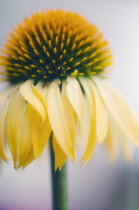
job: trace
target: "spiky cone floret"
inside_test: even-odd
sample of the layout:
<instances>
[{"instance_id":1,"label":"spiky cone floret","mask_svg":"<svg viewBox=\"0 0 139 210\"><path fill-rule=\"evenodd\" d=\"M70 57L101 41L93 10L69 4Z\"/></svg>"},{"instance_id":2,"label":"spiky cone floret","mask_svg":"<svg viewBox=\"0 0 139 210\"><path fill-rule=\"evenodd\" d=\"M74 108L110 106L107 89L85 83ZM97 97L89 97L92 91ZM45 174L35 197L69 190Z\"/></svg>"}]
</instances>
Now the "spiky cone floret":
<instances>
[{"instance_id":1,"label":"spiky cone floret","mask_svg":"<svg viewBox=\"0 0 139 210\"><path fill-rule=\"evenodd\" d=\"M77 158L77 148L79 144L82 147L81 154L81 159L83 166L91 159L97 142L102 144L107 148L110 159L115 159L117 155L117 145L122 149L126 159L130 159L131 155L128 138L132 140L137 147L139 147L139 122L129 106L117 91L103 80L107 67L112 63L111 58L112 58L108 43L96 27L77 14L60 10L55 11L39 12L21 22L11 33L2 51L1 60L1 78L9 82L9 86L0 94L0 105L1 109L0 118L0 157L6 161L8 160L5 149L6 144L11 152L15 168L25 167L42 153L52 132L52 142L55 155L55 168L61 168L69 157L74 162Z\"/></svg>"}]
</instances>

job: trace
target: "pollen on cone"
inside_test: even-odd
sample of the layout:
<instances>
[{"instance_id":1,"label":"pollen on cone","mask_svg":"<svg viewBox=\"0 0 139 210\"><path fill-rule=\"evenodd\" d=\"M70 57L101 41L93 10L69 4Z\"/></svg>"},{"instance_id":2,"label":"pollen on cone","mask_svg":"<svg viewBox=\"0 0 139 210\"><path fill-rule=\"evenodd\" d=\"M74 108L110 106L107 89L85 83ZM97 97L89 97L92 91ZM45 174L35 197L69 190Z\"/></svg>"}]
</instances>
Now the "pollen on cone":
<instances>
[{"instance_id":1,"label":"pollen on cone","mask_svg":"<svg viewBox=\"0 0 139 210\"><path fill-rule=\"evenodd\" d=\"M46 82L51 81L57 78L61 80L65 79L70 75L75 76L88 75L104 73L106 67L112 64L112 56L109 47L109 43L104 39L103 35L96 26L90 23L78 14L59 10L53 10L49 11L36 13L24 20L11 31L7 40L1 52L1 65L4 70L0 72L2 78L11 82L12 83L16 83L30 79L35 80L36 82L40 81Z\"/></svg>"}]
</instances>

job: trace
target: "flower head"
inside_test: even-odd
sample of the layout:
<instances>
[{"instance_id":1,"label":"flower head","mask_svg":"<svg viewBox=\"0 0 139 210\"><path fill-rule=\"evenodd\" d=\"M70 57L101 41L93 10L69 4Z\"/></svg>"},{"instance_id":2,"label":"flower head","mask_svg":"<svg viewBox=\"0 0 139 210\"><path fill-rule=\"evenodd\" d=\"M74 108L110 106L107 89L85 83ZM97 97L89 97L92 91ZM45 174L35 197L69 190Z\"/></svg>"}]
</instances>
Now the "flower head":
<instances>
[{"instance_id":1,"label":"flower head","mask_svg":"<svg viewBox=\"0 0 139 210\"><path fill-rule=\"evenodd\" d=\"M108 42L104 38L103 34L93 25L77 14L60 10L46 12L39 12L26 19L15 27L10 33L6 43L1 51L0 61L1 67L0 75L2 80L9 82L9 87L4 90L0 95L0 104L1 108L0 121L0 157L7 162L7 157L4 145L7 144L12 156L15 168L24 167L41 154L49 139L52 133L52 140L55 157L55 167L60 169L68 157L69 158L76 161L76 151L79 144L82 146L82 160L84 165L91 159L96 143L104 143L112 159L116 157L116 149L115 144L120 145L123 150L126 157L130 159L130 153L127 138L129 138L139 147L139 124L135 116L123 98L109 85L104 80L103 76L106 72L106 68L112 64L112 57Z\"/></svg>"},{"instance_id":2,"label":"flower head","mask_svg":"<svg viewBox=\"0 0 139 210\"><path fill-rule=\"evenodd\" d=\"M69 76L77 76L83 75L88 76L101 73L104 71L105 67L111 64L111 55L110 51L108 47L108 42L103 39L103 34L99 32L96 26L92 25L80 16L71 12L66 12L59 10L57 11L52 11L39 13L39 12L30 17L26 19L20 24L11 32L4 49L2 50L5 54L1 59L5 68L6 68L6 72L2 73L7 77L5 79L9 81L13 84L25 81L29 79L33 80L36 82L43 81L44 83L52 81L55 79L65 80Z\"/></svg>"}]
</instances>

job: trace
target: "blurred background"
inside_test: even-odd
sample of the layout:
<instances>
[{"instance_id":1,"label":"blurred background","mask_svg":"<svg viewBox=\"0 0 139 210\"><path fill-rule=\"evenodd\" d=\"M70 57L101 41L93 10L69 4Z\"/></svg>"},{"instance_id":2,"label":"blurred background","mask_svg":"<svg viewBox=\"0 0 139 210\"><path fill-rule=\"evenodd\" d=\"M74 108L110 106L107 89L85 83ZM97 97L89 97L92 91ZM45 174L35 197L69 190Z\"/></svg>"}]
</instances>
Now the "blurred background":
<instances>
[{"instance_id":1,"label":"blurred background","mask_svg":"<svg viewBox=\"0 0 139 210\"><path fill-rule=\"evenodd\" d=\"M37 10L46 9L46 10L59 8L73 11L82 15L100 28L104 32L105 36L110 42L114 57L114 63L113 70L110 81L127 99L139 117L139 30L139 0L64 0L23 0L0 0L0 46L1 46L9 30L15 25L27 16ZM107 156L102 148L98 147L91 162L81 169L79 164L68 163L69 206L70 210L139 210L139 150L132 146L133 154L133 161L130 163L125 162L120 155L116 163L112 164L108 161ZM14 170L12 164L1 164L0 171L0 210L52 210L51 197L51 185L49 159L49 154L48 149L46 149L40 159L35 161L24 170Z\"/></svg>"}]
</instances>

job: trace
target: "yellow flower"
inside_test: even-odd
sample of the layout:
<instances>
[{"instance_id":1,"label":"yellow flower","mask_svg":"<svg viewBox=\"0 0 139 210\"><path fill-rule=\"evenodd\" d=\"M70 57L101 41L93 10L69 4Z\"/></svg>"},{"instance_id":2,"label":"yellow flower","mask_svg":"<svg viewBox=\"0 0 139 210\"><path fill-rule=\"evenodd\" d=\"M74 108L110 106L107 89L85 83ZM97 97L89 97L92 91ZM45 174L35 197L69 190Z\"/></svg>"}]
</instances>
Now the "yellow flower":
<instances>
[{"instance_id":1,"label":"yellow flower","mask_svg":"<svg viewBox=\"0 0 139 210\"><path fill-rule=\"evenodd\" d=\"M87 163L92 157L96 143L103 143L107 148L111 158L116 158L116 145L122 148L126 158L130 158L130 151L127 138L130 138L139 148L139 124L135 116L123 98L119 95L115 89L105 82L105 76L107 72L107 67L112 64L112 56L110 51L108 42L104 39L103 34L93 25L77 14L60 10L43 12L38 12L29 17L19 24L10 32L6 43L1 52L0 61L1 69L0 73L2 81L8 81L8 87L0 93L0 105L1 109L0 118L0 156L3 160L8 161L5 149L5 145L7 145L12 156L15 168L25 167L42 153L52 133L52 142L55 155L55 168L61 168L67 159L76 160L77 147L80 147L82 164Z\"/></svg>"}]
</instances>

